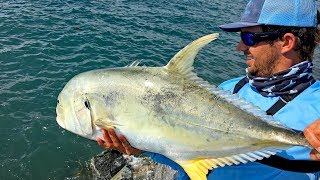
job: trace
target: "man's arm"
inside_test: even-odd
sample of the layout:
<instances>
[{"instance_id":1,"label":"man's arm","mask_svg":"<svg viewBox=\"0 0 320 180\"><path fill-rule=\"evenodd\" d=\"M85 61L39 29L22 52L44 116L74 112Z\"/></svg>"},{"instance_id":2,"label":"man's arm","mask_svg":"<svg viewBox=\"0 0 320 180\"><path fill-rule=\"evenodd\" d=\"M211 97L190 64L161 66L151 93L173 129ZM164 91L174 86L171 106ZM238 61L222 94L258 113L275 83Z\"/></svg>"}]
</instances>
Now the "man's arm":
<instances>
[{"instance_id":1,"label":"man's arm","mask_svg":"<svg viewBox=\"0 0 320 180\"><path fill-rule=\"evenodd\" d=\"M320 160L320 119L318 119L304 129L304 134L306 138L312 146L314 148L311 152L310 155L311 159L316 160Z\"/></svg>"}]
</instances>

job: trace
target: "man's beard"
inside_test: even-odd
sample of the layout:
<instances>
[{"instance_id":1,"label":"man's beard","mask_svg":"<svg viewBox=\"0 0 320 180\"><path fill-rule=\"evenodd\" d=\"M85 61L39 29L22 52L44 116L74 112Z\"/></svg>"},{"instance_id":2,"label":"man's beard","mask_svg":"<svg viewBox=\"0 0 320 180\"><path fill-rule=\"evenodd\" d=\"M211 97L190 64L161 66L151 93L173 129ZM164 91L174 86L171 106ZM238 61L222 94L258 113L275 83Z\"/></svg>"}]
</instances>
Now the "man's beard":
<instances>
[{"instance_id":1,"label":"man's beard","mask_svg":"<svg viewBox=\"0 0 320 180\"><path fill-rule=\"evenodd\" d=\"M263 62L259 61L260 59L255 59L254 67L249 73L254 76L259 77L266 77L270 76L274 74L275 68L277 65L279 61L279 57L275 54L273 53L269 53L271 54L269 58ZM258 65L257 63L258 62Z\"/></svg>"}]
</instances>

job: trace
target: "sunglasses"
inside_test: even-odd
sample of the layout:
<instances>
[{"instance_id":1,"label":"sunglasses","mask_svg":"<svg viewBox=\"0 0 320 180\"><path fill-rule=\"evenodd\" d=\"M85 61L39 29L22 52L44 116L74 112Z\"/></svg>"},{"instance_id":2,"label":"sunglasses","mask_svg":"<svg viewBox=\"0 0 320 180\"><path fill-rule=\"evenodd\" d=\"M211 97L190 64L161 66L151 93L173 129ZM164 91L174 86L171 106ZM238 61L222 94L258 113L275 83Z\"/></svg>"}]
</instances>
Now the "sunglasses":
<instances>
[{"instance_id":1,"label":"sunglasses","mask_svg":"<svg viewBox=\"0 0 320 180\"><path fill-rule=\"evenodd\" d=\"M240 33L241 39L245 45L249 46L253 46L262 41L271 40L269 41L275 40L280 37L280 33L278 32L270 32L254 33L246 32L242 32Z\"/></svg>"}]
</instances>

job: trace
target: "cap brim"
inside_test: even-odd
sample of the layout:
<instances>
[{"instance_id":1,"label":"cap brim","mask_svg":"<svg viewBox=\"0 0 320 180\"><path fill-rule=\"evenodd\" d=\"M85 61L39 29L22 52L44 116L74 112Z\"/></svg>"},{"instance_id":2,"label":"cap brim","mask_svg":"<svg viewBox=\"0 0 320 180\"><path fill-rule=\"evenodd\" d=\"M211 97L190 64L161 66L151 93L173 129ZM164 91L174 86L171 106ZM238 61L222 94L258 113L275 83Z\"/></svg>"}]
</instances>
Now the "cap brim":
<instances>
[{"instance_id":1,"label":"cap brim","mask_svg":"<svg viewBox=\"0 0 320 180\"><path fill-rule=\"evenodd\" d=\"M239 32L241 29L242 28L256 26L261 25L263 24L258 23L242 22L234 22L236 23L232 23L221 25L218 27L225 31L230 32Z\"/></svg>"}]
</instances>

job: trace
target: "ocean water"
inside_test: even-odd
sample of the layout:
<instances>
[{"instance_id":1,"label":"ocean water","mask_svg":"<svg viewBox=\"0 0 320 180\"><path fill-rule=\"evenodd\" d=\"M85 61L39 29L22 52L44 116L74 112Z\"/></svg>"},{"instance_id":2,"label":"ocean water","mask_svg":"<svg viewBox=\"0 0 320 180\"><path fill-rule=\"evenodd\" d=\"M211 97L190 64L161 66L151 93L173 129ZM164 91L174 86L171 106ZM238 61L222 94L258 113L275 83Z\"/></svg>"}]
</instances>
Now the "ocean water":
<instances>
[{"instance_id":1,"label":"ocean water","mask_svg":"<svg viewBox=\"0 0 320 180\"><path fill-rule=\"evenodd\" d=\"M79 73L93 69L124 66L136 60L143 60L142 64L149 66L163 66L182 48L193 40L204 35L216 32L221 34L219 39L211 43L201 50L195 63L195 68L199 75L208 81L216 84L233 77L244 75L245 59L241 53L235 51L236 44L239 40L239 34L222 32L217 25L238 20L247 0L173 0L169 1L161 0L63 0L8 0L0 2L0 152L0 179L85 179L88 160L95 155L103 151L95 142L79 137L64 130L57 125L55 118L55 109L58 95L62 88L70 78ZM319 52L317 48L315 62L315 76L319 78Z\"/></svg>"}]
</instances>

